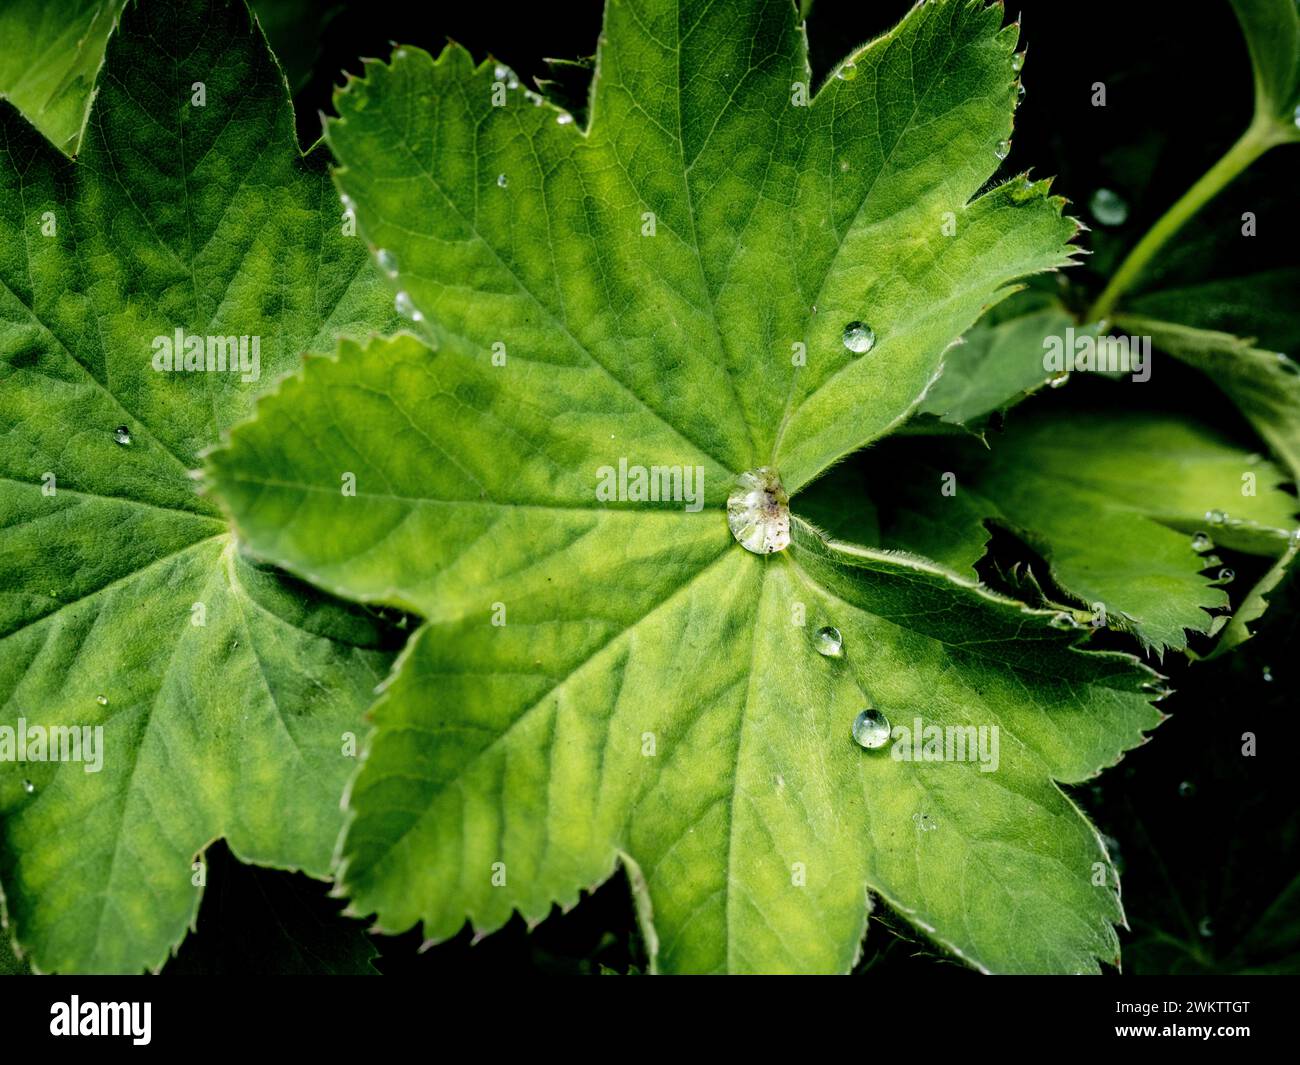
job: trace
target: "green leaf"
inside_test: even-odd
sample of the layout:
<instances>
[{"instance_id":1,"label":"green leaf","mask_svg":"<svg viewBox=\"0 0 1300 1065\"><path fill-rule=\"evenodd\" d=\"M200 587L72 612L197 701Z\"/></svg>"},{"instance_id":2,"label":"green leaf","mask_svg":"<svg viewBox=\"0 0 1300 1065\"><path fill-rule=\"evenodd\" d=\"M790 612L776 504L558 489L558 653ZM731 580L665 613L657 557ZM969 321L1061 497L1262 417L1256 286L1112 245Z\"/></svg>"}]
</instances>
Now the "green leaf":
<instances>
[{"instance_id":1,"label":"green leaf","mask_svg":"<svg viewBox=\"0 0 1300 1065\"><path fill-rule=\"evenodd\" d=\"M96 80L104 55L106 44L128 0L61 0L56 5L43 0L7 0L0 8L0 95L9 99L48 139L67 155L77 155ZM320 34L339 7L327 0L269 0L256 4L260 21L295 92L306 81L319 52Z\"/></svg>"},{"instance_id":2,"label":"green leaf","mask_svg":"<svg viewBox=\"0 0 1300 1065\"><path fill-rule=\"evenodd\" d=\"M199 899L190 864L212 839L224 836L241 859L326 875L340 822L338 799L354 761L343 750L391 657L392 635L377 618L244 558L215 504L198 496L190 472L227 426L249 413L256 393L338 335L389 325L390 304L358 238L342 235L342 212L318 154L300 156L282 77L241 3L154 3L131 8L111 41L80 159L70 163L8 105L0 102L0 533L0 718L4 726L103 728L100 772L74 762L0 761L0 872L11 931L39 970L128 971L158 967L191 924ZM155 340L179 329L189 336L260 337L260 373L154 371ZM193 106L191 85L206 84L206 107Z\"/></svg>"},{"instance_id":3,"label":"green leaf","mask_svg":"<svg viewBox=\"0 0 1300 1065\"><path fill-rule=\"evenodd\" d=\"M1217 657L1228 652L1255 635L1255 627L1275 598L1281 595L1286 586L1286 582L1295 583L1294 561L1300 550L1300 537L1293 536L1290 547L1255 585L1244 599L1225 628L1209 657Z\"/></svg>"},{"instance_id":4,"label":"green leaf","mask_svg":"<svg viewBox=\"0 0 1300 1065\"><path fill-rule=\"evenodd\" d=\"M848 971L857 955L874 891L944 948L989 971L1094 971L1117 958L1115 882L1096 834L1053 782L1090 778L1158 723L1148 672L1127 655L1085 653L1038 612L915 557L830 544L796 516L789 548L766 557L746 551L730 533L723 506L740 472L775 466L792 498L824 468L906 420L935 376L945 349L1020 275L1066 264L1075 227L1053 199L986 184L1012 126L1015 28L1000 28L1000 9L953 1L917 6L895 31L858 51L806 106L792 105L807 74L803 36L788 2L679 6L657 2L609 4L585 134L545 102L515 91L493 106L494 69L452 46L438 59L406 47L343 90L326 135L344 167L337 176L424 336L341 345L337 359L311 359L210 457L209 474L254 550L339 595L416 611L426 619L373 711L377 729L353 788L340 876L356 910L392 932L420 923L430 939L499 928L515 909L533 923L625 864L656 971ZM851 725L869 699L900 725L969 726L1001 737L1000 763L903 761L855 744ZM702 504L600 499L597 483L621 463L699 468ZM844 635L842 659L816 653L813 633L831 623ZM875 346L858 358L843 343L855 320L874 330ZM357 497L338 495L341 471L356 473Z\"/></svg>"},{"instance_id":5,"label":"green leaf","mask_svg":"<svg viewBox=\"0 0 1300 1065\"><path fill-rule=\"evenodd\" d=\"M1286 139L1300 140L1300 9L1295 0L1230 0L1246 38L1254 73L1256 117L1275 120L1278 128Z\"/></svg>"},{"instance_id":6,"label":"green leaf","mask_svg":"<svg viewBox=\"0 0 1300 1065\"><path fill-rule=\"evenodd\" d=\"M1070 312L1055 297L1038 287L1015 295L988 313L946 357L943 373L922 402L908 431L922 431L937 425L977 427L992 414L1001 413L1048 384L1061 382L1065 379L1044 367L1045 339L1065 336L1067 328L1079 335L1097 336L1097 328L1078 325Z\"/></svg>"},{"instance_id":7,"label":"green leaf","mask_svg":"<svg viewBox=\"0 0 1300 1065\"><path fill-rule=\"evenodd\" d=\"M1109 626L1134 633L1144 644L1161 649L1186 647L1186 630L1208 634L1214 623L1208 611L1228 606L1228 596L1212 584L1222 565L1209 562L1210 544L1263 555L1284 551L1295 521L1296 499L1279 488L1287 474L1258 455L1250 456L1207 427L1181 417L1136 411L1074 410L1067 418L1056 408L1020 410L1005 434L990 438L990 449L960 440L930 449L923 462L899 460L896 453L869 457L861 476L865 484L884 485L891 474L906 486L900 492L882 491L877 502L882 546L939 551L938 558L956 568L972 567L984 553L986 523L993 522L1015 533L1045 558L1053 582L1101 620L1100 603ZM1192 541L1198 531L1211 538L1198 552ZM943 473L952 475L945 495Z\"/></svg>"},{"instance_id":8,"label":"green leaf","mask_svg":"<svg viewBox=\"0 0 1300 1065\"><path fill-rule=\"evenodd\" d=\"M1122 328L1150 336L1158 348L1203 372L1228 396L1287 467L1293 480L1300 477L1300 365L1284 353L1257 349L1250 342L1231 335L1132 315L1125 315L1117 319Z\"/></svg>"},{"instance_id":9,"label":"green leaf","mask_svg":"<svg viewBox=\"0 0 1300 1065\"><path fill-rule=\"evenodd\" d=\"M76 154L106 44L127 0L65 0L57 5L36 0L11 0L0 6L0 93L26 114L31 122L66 154Z\"/></svg>"}]
</instances>

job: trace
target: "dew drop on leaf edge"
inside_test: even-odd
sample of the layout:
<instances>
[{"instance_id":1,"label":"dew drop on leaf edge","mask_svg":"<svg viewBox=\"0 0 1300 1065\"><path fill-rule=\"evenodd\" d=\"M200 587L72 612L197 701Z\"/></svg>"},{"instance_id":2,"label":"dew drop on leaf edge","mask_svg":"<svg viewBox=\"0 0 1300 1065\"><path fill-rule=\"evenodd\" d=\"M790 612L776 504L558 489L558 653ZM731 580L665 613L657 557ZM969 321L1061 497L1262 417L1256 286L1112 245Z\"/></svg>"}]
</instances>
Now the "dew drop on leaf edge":
<instances>
[{"instance_id":1,"label":"dew drop on leaf edge","mask_svg":"<svg viewBox=\"0 0 1300 1065\"><path fill-rule=\"evenodd\" d=\"M844 327L842 338L844 346L850 351L859 355L868 353L874 346L876 338L875 333L871 326L861 321L852 321Z\"/></svg>"},{"instance_id":2,"label":"dew drop on leaf edge","mask_svg":"<svg viewBox=\"0 0 1300 1065\"><path fill-rule=\"evenodd\" d=\"M994 150L996 157L1000 160L1005 160L1010 153L1011 145L1009 141L1004 139L998 142Z\"/></svg>"},{"instance_id":3,"label":"dew drop on leaf edge","mask_svg":"<svg viewBox=\"0 0 1300 1065\"><path fill-rule=\"evenodd\" d=\"M120 425L114 430L113 437L115 442L121 446L129 446L132 442L132 437L128 427L124 425Z\"/></svg>"},{"instance_id":4,"label":"dew drop on leaf edge","mask_svg":"<svg viewBox=\"0 0 1300 1065\"><path fill-rule=\"evenodd\" d=\"M1204 554L1210 551L1214 548L1214 543L1210 536L1204 532L1196 532L1192 538L1191 544L1192 550L1198 554Z\"/></svg>"},{"instance_id":5,"label":"dew drop on leaf edge","mask_svg":"<svg viewBox=\"0 0 1300 1065\"><path fill-rule=\"evenodd\" d=\"M815 645L818 653L827 657L837 657L842 654L843 642L840 631L832 626L825 626L818 629L815 635Z\"/></svg>"},{"instance_id":6,"label":"dew drop on leaf edge","mask_svg":"<svg viewBox=\"0 0 1300 1065\"><path fill-rule=\"evenodd\" d=\"M390 277L395 277L398 272L396 259L393 253L386 249L381 249L376 250L376 261L382 271Z\"/></svg>"},{"instance_id":7,"label":"dew drop on leaf edge","mask_svg":"<svg viewBox=\"0 0 1300 1065\"><path fill-rule=\"evenodd\" d=\"M852 724L852 735L857 744L866 750L878 750L888 742L891 731L887 717L879 710L873 707L865 707L855 718Z\"/></svg>"}]
</instances>

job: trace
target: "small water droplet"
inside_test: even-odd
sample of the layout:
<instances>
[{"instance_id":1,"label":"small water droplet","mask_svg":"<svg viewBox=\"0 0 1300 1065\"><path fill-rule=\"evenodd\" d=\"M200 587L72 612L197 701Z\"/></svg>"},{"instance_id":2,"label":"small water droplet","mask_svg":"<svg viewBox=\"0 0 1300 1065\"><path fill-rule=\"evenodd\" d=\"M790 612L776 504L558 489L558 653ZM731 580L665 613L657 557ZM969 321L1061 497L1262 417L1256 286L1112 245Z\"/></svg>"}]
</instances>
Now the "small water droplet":
<instances>
[{"instance_id":1,"label":"small water droplet","mask_svg":"<svg viewBox=\"0 0 1300 1065\"><path fill-rule=\"evenodd\" d=\"M1270 683L1274 681L1274 676L1271 671L1271 668L1266 664L1262 669L1261 679L1266 683Z\"/></svg>"},{"instance_id":2,"label":"small water droplet","mask_svg":"<svg viewBox=\"0 0 1300 1065\"><path fill-rule=\"evenodd\" d=\"M999 160L1005 160L1009 154L1011 149L1010 141L1005 139L998 142L995 147L994 152L996 156Z\"/></svg>"},{"instance_id":3,"label":"small water droplet","mask_svg":"<svg viewBox=\"0 0 1300 1065\"><path fill-rule=\"evenodd\" d=\"M927 832L935 830L939 827L937 821L927 813L918 812L913 814L912 820L920 832Z\"/></svg>"},{"instance_id":4,"label":"small water droplet","mask_svg":"<svg viewBox=\"0 0 1300 1065\"><path fill-rule=\"evenodd\" d=\"M1011 65L1013 72L1020 72L1023 68L1025 57L1023 52L1014 53L1011 60Z\"/></svg>"},{"instance_id":5,"label":"small water droplet","mask_svg":"<svg viewBox=\"0 0 1300 1065\"><path fill-rule=\"evenodd\" d=\"M415 322L423 321L423 315L415 306L409 294L404 290L398 292L395 298L395 308L398 314Z\"/></svg>"},{"instance_id":6,"label":"small water droplet","mask_svg":"<svg viewBox=\"0 0 1300 1065\"><path fill-rule=\"evenodd\" d=\"M1235 571L1228 567L1222 567L1219 571L1213 583L1219 585L1225 585L1231 583L1235 578Z\"/></svg>"},{"instance_id":7,"label":"small water droplet","mask_svg":"<svg viewBox=\"0 0 1300 1065\"><path fill-rule=\"evenodd\" d=\"M506 188L509 183L507 175L504 173L500 173L497 177L496 182L499 187Z\"/></svg>"},{"instance_id":8,"label":"small water droplet","mask_svg":"<svg viewBox=\"0 0 1300 1065\"><path fill-rule=\"evenodd\" d=\"M355 204L351 197L346 194L340 194L340 202L346 211L350 212L354 212L355 208Z\"/></svg>"},{"instance_id":9,"label":"small water droplet","mask_svg":"<svg viewBox=\"0 0 1300 1065\"><path fill-rule=\"evenodd\" d=\"M1224 525L1228 518L1227 513L1221 510L1214 509L1206 512L1204 519L1213 525Z\"/></svg>"},{"instance_id":10,"label":"small water droplet","mask_svg":"<svg viewBox=\"0 0 1300 1065\"><path fill-rule=\"evenodd\" d=\"M132 442L132 437L128 427L124 425L120 425L114 430L113 437L115 442L121 446L129 446Z\"/></svg>"},{"instance_id":11,"label":"small water droplet","mask_svg":"<svg viewBox=\"0 0 1300 1065\"><path fill-rule=\"evenodd\" d=\"M829 657L837 657L842 654L843 642L840 631L832 626L826 626L817 630L815 637L815 644L818 654Z\"/></svg>"},{"instance_id":12,"label":"small water droplet","mask_svg":"<svg viewBox=\"0 0 1300 1065\"><path fill-rule=\"evenodd\" d=\"M23 779L22 785L25 792L30 795L34 793L36 789L34 783L27 779Z\"/></svg>"},{"instance_id":13,"label":"small water droplet","mask_svg":"<svg viewBox=\"0 0 1300 1065\"><path fill-rule=\"evenodd\" d=\"M852 725L852 734L855 741L864 749L873 750L881 748L888 742L891 732L890 725L885 715L875 707L866 707L855 718Z\"/></svg>"},{"instance_id":14,"label":"small water droplet","mask_svg":"<svg viewBox=\"0 0 1300 1065\"><path fill-rule=\"evenodd\" d=\"M105 695L101 694L96 697L97 704L101 706L105 706L109 704L109 699Z\"/></svg>"},{"instance_id":15,"label":"small water droplet","mask_svg":"<svg viewBox=\"0 0 1300 1065\"><path fill-rule=\"evenodd\" d=\"M1204 532L1198 532L1194 534L1191 542L1191 546L1194 551L1199 554L1203 554L1213 549L1214 544L1210 536Z\"/></svg>"},{"instance_id":16,"label":"small water droplet","mask_svg":"<svg viewBox=\"0 0 1300 1065\"><path fill-rule=\"evenodd\" d=\"M1096 221L1105 226L1120 226L1126 222L1128 215L1128 206L1125 200L1115 192L1107 188L1099 188L1093 194L1089 202L1090 210Z\"/></svg>"},{"instance_id":17,"label":"small water droplet","mask_svg":"<svg viewBox=\"0 0 1300 1065\"><path fill-rule=\"evenodd\" d=\"M376 252L376 260L381 269L390 277L396 277L398 272L397 262L393 253L386 249L378 249Z\"/></svg>"},{"instance_id":18,"label":"small water droplet","mask_svg":"<svg viewBox=\"0 0 1300 1065\"><path fill-rule=\"evenodd\" d=\"M503 64L496 64L494 68L494 80L503 81L507 78L508 70Z\"/></svg>"},{"instance_id":19,"label":"small water droplet","mask_svg":"<svg viewBox=\"0 0 1300 1065\"><path fill-rule=\"evenodd\" d=\"M875 334L873 329L865 323L860 321L854 321L847 324L844 328L842 337L845 348L856 354L867 354L875 344Z\"/></svg>"},{"instance_id":20,"label":"small water droplet","mask_svg":"<svg viewBox=\"0 0 1300 1065\"><path fill-rule=\"evenodd\" d=\"M1198 925L1198 934L1204 938L1210 938L1214 935L1212 919L1208 916L1202 918Z\"/></svg>"},{"instance_id":21,"label":"small water droplet","mask_svg":"<svg viewBox=\"0 0 1300 1065\"><path fill-rule=\"evenodd\" d=\"M1194 796L1196 792L1196 787L1194 783L1188 780L1180 782L1178 789L1178 793L1181 798L1190 798Z\"/></svg>"},{"instance_id":22,"label":"small water droplet","mask_svg":"<svg viewBox=\"0 0 1300 1065\"><path fill-rule=\"evenodd\" d=\"M1297 127L1300 128L1300 104L1298 104L1295 109L1294 116L1294 122Z\"/></svg>"},{"instance_id":23,"label":"small water droplet","mask_svg":"<svg viewBox=\"0 0 1300 1065\"><path fill-rule=\"evenodd\" d=\"M851 61L847 61L837 70L837 77L842 80L846 81L850 81L856 78L858 71L856 65Z\"/></svg>"},{"instance_id":24,"label":"small water droplet","mask_svg":"<svg viewBox=\"0 0 1300 1065\"><path fill-rule=\"evenodd\" d=\"M1082 626L1073 613L1063 611L1054 614L1049 623L1054 628L1064 630L1071 630L1078 629Z\"/></svg>"},{"instance_id":25,"label":"small water droplet","mask_svg":"<svg viewBox=\"0 0 1300 1065\"><path fill-rule=\"evenodd\" d=\"M1051 376L1048 380L1049 387L1056 389L1060 388L1067 384L1071 376L1070 371L1058 371Z\"/></svg>"},{"instance_id":26,"label":"small water droplet","mask_svg":"<svg viewBox=\"0 0 1300 1065\"><path fill-rule=\"evenodd\" d=\"M557 116L556 121L558 125L567 125L573 123L573 115L566 113L562 113Z\"/></svg>"},{"instance_id":27,"label":"small water droplet","mask_svg":"<svg viewBox=\"0 0 1300 1065\"><path fill-rule=\"evenodd\" d=\"M1017 96L1019 100L1023 100L1026 94L1026 88L1022 82L1018 83L1017 90Z\"/></svg>"},{"instance_id":28,"label":"small water droplet","mask_svg":"<svg viewBox=\"0 0 1300 1065\"><path fill-rule=\"evenodd\" d=\"M1281 369L1285 372L1293 376L1300 375L1300 364L1284 353L1278 352L1276 356L1277 361Z\"/></svg>"},{"instance_id":29,"label":"small water droplet","mask_svg":"<svg viewBox=\"0 0 1300 1065\"><path fill-rule=\"evenodd\" d=\"M768 466L741 474L727 500L728 525L733 535L746 550L759 554L768 554L782 550L790 544L789 499L775 470Z\"/></svg>"}]
</instances>

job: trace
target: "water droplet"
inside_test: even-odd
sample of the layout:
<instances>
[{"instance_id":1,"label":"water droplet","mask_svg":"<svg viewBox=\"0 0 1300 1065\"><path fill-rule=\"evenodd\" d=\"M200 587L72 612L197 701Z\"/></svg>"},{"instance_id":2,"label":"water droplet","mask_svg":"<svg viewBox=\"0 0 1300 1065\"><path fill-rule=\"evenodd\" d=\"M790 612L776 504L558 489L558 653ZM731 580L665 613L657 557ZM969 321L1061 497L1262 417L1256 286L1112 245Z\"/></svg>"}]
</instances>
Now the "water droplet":
<instances>
[{"instance_id":1,"label":"water droplet","mask_svg":"<svg viewBox=\"0 0 1300 1065\"><path fill-rule=\"evenodd\" d=\"M1286 354L1279 352L1276 356L1278 364L1283 371L1291 375L1300 375L1300 365Z\"/></svg>"},{"instance_id":2,"label":"water droplet","mask_svg":"<svg viewBox=\"0 0 1300 1065\"><path fill-rule=\"evenodd\" d=\"M1011 65L1013 72L1020 72L1023 68L1025 57L1024 52L1014 53L1011 60Z\"/></svg>"},{"instance_id":3,"label":"water droplet","mask_svg":"<svg viewBox=\"0 0 1300 1065\"><path fill-rule=\"evenodd\" d=\"M1191 542L1191 546L1194 551L1199 554L1203 554L1213 549L1214 544L1210 536L1204 532L1198 532L1194 534Z\"/></svg>"},{"instance_id":4,"label":"water droplet","mask_svg":"<svg viewBox=\"0 0 1300 1065\"><path fill-rule=\"evenodd\" d=\"M494 79L500 81L504 81L509 73L507 68L501 64L497 64L494 68Z\"/></svg>"},{"instance_id":5,"label":"water droplet","mask_svg":"<svg viewBox=\"0 0 1300 1065\"><path fill-rule=\"evenodd\" d=\"M1049 623L1054 628L1064 630L1071 630L1080 628L1081 624L1074 614L1067 612L1059 612L1054 614Z\"/></svg>"},{"instance_id":6,"label":"water droplet","mask_svg":"<svg viewBox=\"0 0 1300 1065\"><path fill-rule=\"evenodd\" d=\"M1053 374L1048 380L1048 386L1054 389L1063 387L1069 381L1071 376L1069 371L1060 371Z\"/></svg>"},{"instance_id":7,"label":"water droplet","mask_svg":"<svg viewBox=\"0 0 1300 1065\"><path fill-rule=\"evenodd\" d=\"M1208 916L1202 918L1198 925L1198 934L1204 938L1209 938L1214 935L1212 919Z\"/></svg>"},{"instance_id":8,"label":"water droplet","mask_svg":"<svg viewBox=\"0 0 1300 1065\"><path fill-rule=\"evenodd\" d=\"M97 704L101 706L105 706L109 704L109 699L105 695L101 694L96 697Z\"/></svg>"},{"instance_id":9,"label":"water droplet","mask_svg":"<svg viewBox=\"0 0 1300 1065\"><path fill-rule=\"evenodd\" d=\"M36 789L34 783L27 779L23 779L22 785L25 792L30 795L34 793Z\"/></svg>"},{"instance_id":10,"label":"water droplet","mask_svg":"<svg viewBox=\"0 0 1300 1065\"><path fill-rule=\"evenodd\" d=\"M1096 221L1105 226L1120 226L1126 222L1128 215L1128 206L1125 200L1112 190L1105 188L1099 188L1093 194L1089 202L1090 210Z\"/></svg>"},{"instance_id":11,"label":"water droplet","mask_svg":"<svg viewBox=\"0 0 1300 1065\"><path fill-rule=\"evenodd\" d=\"M995 147L994 152L996 156L999 160L1005 160L1009 154L1011 149L1010 141L1005 139L998 142Z\"/></svg>"},{"instance_id":12,"label":"water droplet","mask_svg":"<svg viewBox=\"0 0 1300 1065\"><path fill-rule=\"evenodd\" d=\"M409 295L406 291L399 291L395 298L395 308L398 314L415 322L423 321L423 315L415 306Z\"/></svg>"},{"instance_id":13,"label":"water droplet","mask_svg":"<svg viewBox=\"0 0 1300 1065\"><path fill-rule=\"evenodd\" d=\"M346 211L350 212L354 212L355 208L355 204L351 197L346 194L340 194L340 202Z\"/></svg>"},{"instance_id":14,"label":"water droplet","mask_svg":"<svg viewBox=\"0 0 1300 1065\"><path fill-rule=\"evenodd\" d=\"M847 81L853 80L857 75L858 71L856 65L851 61L847 61L837 70L837 77L842 80Z\"/></svg>"},{"instance_id":15,"label":"water droplet","mask_svg":"<svg viewBox=\"0 0 1300 1065\"><path fill-rule=\"evenodd\" d=\"M1294 122L1297 127L1300 128L1300 104L1298 104L1295 109L1294 116Z\"/></svg>"},{"instance_id":16,"label":"water droplet","mask_svg":"<svg viewBox=\"0 0 1300 1065\"><path fill-rule=\"evenodd\" d=\"M759 554L768 554L782 550L790 544L788 497L775 470L769 467L763 467L741 474L727 500L728 524L734 537L746 550Z\"/></svg>"},{"instance_id":17,"label":"water droplet","mask_svg":"<svg viewBox=\"0 0 1300 1065\"><path fill-rule=\"evenodd\" d=\"M927 813L918 812L913 814L912 820L920 832L926 832L935 830L939 827L937 821Z\"/></svg>"},{"instance_id":18,"label":"water droplet","mask_svg":"<svg viewBox=\"0 0 1300 1065\"><path fill-rule=\"evenodd\" d=\"M1271 671L1271 669L1268 665L1262 666L1262 672L1261 679L1266 683L1270 683L1274 680L1274 676Z\"/></svg>"},{"instance_id":19,"label":"water droplet","mask_svg":"<svg viewBox=\"0 0 1300 1065\"><path fill-rule=\"evenodd\" d=\"M819 628L815 635L815 644L818 654L829 657L837 657L842 654L843 642L841 634L837 628L830 626Z\"/></svg>"},{"instance_id":20,"label":"water droplet","mask_svg":"<svg viewBox=\"0 0 1300 1065\"><path fill-rule=\"evenodd\" d=\"M1022 82L1018 83L1017 90L1017 96L1019 100L1023 100L1026 94L1026 88Z\"/></svg>"},{"instance_id":21,"label":"water droplet","mask_svg":"<svg viewBox=\"0 0 1300 1065\"><path fill-rule=\"evenodd\" d=\"M854 321L847 324L844 328L842 337L845 348L856 354L865 354L871 350L875 342L875 334L873 329L865 323L860 321Z\"/></svg>"},{"instance_id":22,"label":"water droplet","mask_svg":"<svg viewBox=\"0 0 1300 1065\"><path fill-rule=\"evenodd\" d=\"M132 437L128 427L124 425L120 425L114 431L113 436L114 440L118 445L125 446L129 446L132 442Z\"/></svg>"},{"instance_id":23,"label":"water droplet","mask_svg":"<svg viewBox=\"0 0 1300 1065\"><path fill-rule=\"evenodd\" d=\"M497 185L502 188L506 188L509 183L507 175L504 172L498 175L496 181Z\"/></svg>"},{"instance_id":24,"label":"water droplet","mask_svg":"<svg viewBox=\"0 0 1300 1065\"><path fill-rule=\"evenodd\" d=\"M873 750L881 748L888 742L891 732L890 725L885 715L875 707L866 707L855 718L852 725L852 734L855 741L864 749Z\"/></svg>"},{"instance_id":25,"label":"water droplet","mask_svg":"<svg viewBox=\"0 0 1300 1065\"><path fill-rule=\"evenodd\" d=\"M376 252L376 260L381 269L390 277L397 277L398 269L396 259L393 253L385 249L378 249Z\"/></svg>"},{"instance_id":26,"label":"water droplet","mask_svg":"<svg viewBox=\"0 0 1300 1065\"><path fill-rule=\"evenodd\" d=\"M1190 781L1182 781L1178 787L1178 793L1181 798L1190 798L1194 796L1196 792L1196 787L1194 783Z\"/></svg>"},{"instance_id":27,"label":"water droplet","mask_svg":"<svg viewBox=\"0 0 1300 1065\"><path fill-rule=\"evenodd\" d=\"M573 123L573 115L566 113L562 113L557 116L556 121L558 125L567 125Z\"/></svg>"},{"instance_id":28,"label":"water droplet","mask_svg":"<svg viewBox=\"0 0 1300 1065\"><path fill-rule=\"evenodd\" d=\"M1205 518L1211 525L1223 525L1227 521L1228 515L1224 511L1215 509L1206 512Z\"/></svg>"},{"instance_id":29,"label":"water droplet","mask_svg":"<svg viewBox=\"0 0 1300 1065\"><path fill-rule=\"evenodd\" d=\"M1235 578L1235 571L1228 567L1222 567L1219 571L1213 583L1219 585L1225 585L1231 583Z\"/></svg>"}]
</instances>

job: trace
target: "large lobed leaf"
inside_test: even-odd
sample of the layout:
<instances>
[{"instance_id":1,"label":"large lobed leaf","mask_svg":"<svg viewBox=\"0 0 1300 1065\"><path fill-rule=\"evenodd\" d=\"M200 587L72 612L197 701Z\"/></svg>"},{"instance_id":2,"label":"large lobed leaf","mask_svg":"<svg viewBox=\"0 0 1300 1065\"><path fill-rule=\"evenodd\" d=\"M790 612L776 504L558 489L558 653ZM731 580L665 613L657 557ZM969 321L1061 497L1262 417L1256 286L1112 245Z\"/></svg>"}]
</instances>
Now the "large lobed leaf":
<instances>
[{"instance_id":1,"label":"large lobed leaf","mask_svg":"<svg viewBox=\"0 0 1300 1065\"><path fill-rule=\"evenodd\" d=\"M840 971L856 958L874 890L947 949L987 971L1093 971L1116 958L1117 884L1097 835L1053 781L1082 781L1118 759L1161 716L1150 704L1152 674L1126 655L1085 653L1051 619L932 562L830 542L796 516L789 548L761 558L735 543L722 508L736 474L775 466L793 497L830 464L902 423L921 400L950 344L1019 276L1065 265L1075 227L1043 188L1018 181L982 193L1013 123L1015 27L1000 27L1001 9L954 1L917 6L896 30L856 52L807 106L792 106L792 87L808 79L803 35L789 3L610 2L598 55L588 130L511 85L510 73L451 46L438 59L406 47L343 90L326 136L344 166L337 178L422 337L342 345L336 359L312 359L210 458L210 474L254 550L337 594L417 611L426 619L373 712L377 728L353 789L341 875L355 907L390 932L421 923L430 939L499 927L516 908L534 922L626 863L658 971ZM900 724L998 726L1002 753L996 773L967 762L904 762L854 744L850 724L869 699ZM597 500L598 470L619 463L701 467L704 508ZM875 330L875 347L858 358L844 347L844 327L857 320ZM829 624L843 633L843 658L819 655L813 633ZM356 497L338 492L343 475L356 477Z\"/></svg>"},{"instance_id":2,"label":"large lobed leaf","mask_svg":"<svg viewBox=\"0 0 1300 1065\"><path fill-rule=\"evenodd\" d=\"M244 558L214 503L198 497L190 471L224 428L249 412L255 393L337 335L384 327L392 318L388 298L360 243L342 233L342 212L319 153L301 157L282 77L242 2L150 2L128 8L109 45L80 158L68 161L6 103L0 103L0 714L0 725L103 727L103 770L89 774L76 762L0 762L0 875L11 933L39 970L127 971L158 967L191 924L201 895L191 863L209 842L221 836L245 860L326 875L340 824L338 799L351 766L343 734L359 731L362 711L391 660L390 638L373 617ZM247 382L228 372L158 373L151 368L154 336L261 336L260 379ZM192 85L206 85L206 107L192 106Z\"/></svg>"}]
</instances>

